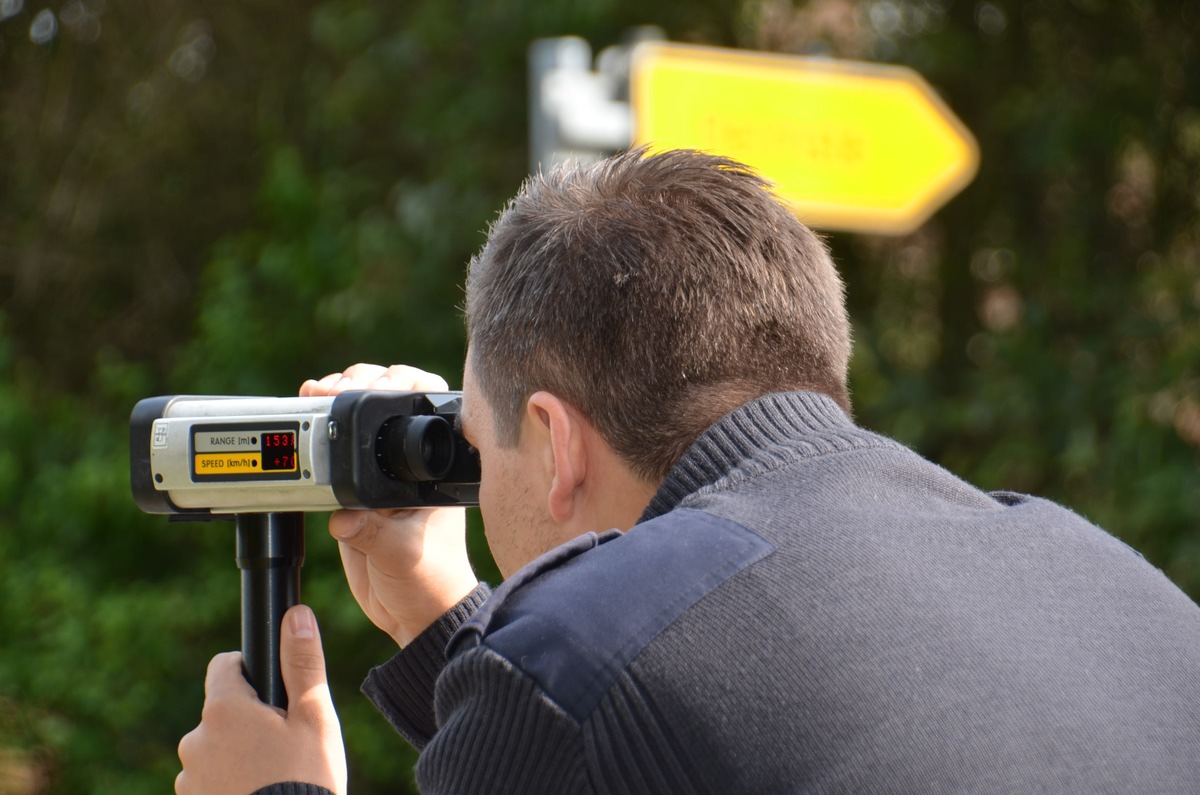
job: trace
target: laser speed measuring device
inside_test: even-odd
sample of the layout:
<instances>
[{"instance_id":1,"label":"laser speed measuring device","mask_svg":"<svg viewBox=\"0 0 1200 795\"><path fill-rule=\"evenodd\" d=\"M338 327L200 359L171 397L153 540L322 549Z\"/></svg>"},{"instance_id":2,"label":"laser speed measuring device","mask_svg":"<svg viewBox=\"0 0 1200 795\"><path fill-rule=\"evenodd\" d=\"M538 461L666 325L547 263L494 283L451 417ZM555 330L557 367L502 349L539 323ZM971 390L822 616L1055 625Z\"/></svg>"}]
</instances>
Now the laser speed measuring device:
<instances>
[{"instance_id":1,"label":"laser speed measuring device","mask_svg":"<svg viewBox=\"0 0 1200 795\"><path fill-rule=\"evenodd\" d=\"M284 612L300 601L300 572L304 558L304 513L342 509L379 509L477 505L480 466L477 455L456 429L462 393L352 391L333 396L304 398L162 395L137 402L130 419L130 469L133 498L143 511L179 519L233 519L236 530L236 560L241 573L242 654L245 673L262 701L286 709L287 700L279 663L279 638Z\"/></svg>"},{"instance_id":2,"label":"laser speed measuring device","mask_svg":"<svg viewBox=\"0 0 1200 795\"><path fill-rule=\"evenodd\" d=\"M151 514L223 515L285 511L315 512L349 508L373 509L477 504L479 473L478 457L456 430L462 393L350 391L335 396L304 398L205 396L164 396L141 400L131 415L131 481L134 498L141 509Z\"/></svg>"}]
</instances>

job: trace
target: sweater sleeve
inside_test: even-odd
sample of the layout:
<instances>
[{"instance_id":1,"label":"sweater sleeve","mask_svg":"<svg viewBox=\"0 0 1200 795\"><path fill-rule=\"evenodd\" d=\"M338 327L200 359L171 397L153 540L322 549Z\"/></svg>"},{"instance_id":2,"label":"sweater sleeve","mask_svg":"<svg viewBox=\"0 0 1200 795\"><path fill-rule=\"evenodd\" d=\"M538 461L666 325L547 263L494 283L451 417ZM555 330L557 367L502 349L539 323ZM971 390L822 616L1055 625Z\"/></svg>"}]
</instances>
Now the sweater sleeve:
<instances>
[{"instance_id":1,"label":"sweater sleeve","mask_svg":"<svg viewBox=\"0 0 1200 795\"><path fill-rule=\"evenodd\" d=\"M474 590L386 663L373 669L362 684L362 691L398 732L418 750L423 749L437 729L433 706L435 684L446 663L446 647L456 630L477 611L491 594L490 588L481 582Z\"/></svg>"},{"instance_id":2,"label":"sweater sleeve","mask_svg":"<svg viewBox=\"0 0 1200 795\"><path fill-rule=\"evenodd\" d=\"M330 791L317 785L295 782L277 783L257 790L250 795L335 795Z\"/></svg>"},{"instance_id":3,"label":"sweater sleeve","mask_svg":"<svg viewBox=\"0 0 1200 795\"><path fill-rule=\"evenodd\" d=\"M416 773L418 786L423 795L557 795L564 793L586 795L595 791L588 780L582 726L549 698L533 680L492 649L482 646L458 653L446 667L438 684L436 708L439 728L419 757Z\"/></svg>"}]
</instances>

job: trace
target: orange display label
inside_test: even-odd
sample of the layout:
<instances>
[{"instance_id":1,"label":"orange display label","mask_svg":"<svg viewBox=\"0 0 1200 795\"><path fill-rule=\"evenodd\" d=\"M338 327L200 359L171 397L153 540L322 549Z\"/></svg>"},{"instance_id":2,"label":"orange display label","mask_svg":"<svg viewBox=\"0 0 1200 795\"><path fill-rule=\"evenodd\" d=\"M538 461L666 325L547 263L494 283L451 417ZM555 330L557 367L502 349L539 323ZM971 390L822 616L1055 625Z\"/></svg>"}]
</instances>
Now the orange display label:
<instances>
[{"instance_id":1,"label":"orange display label","mask_svg":"<svg viewBox=\"0 0 1200 795\"><path fill-rule=\"evenodd\" d=\"M239 452L235 453L198 453L195 457L195 472L199 475L238 474L252 474L262 472L262 454L257 452ZM291 470L295 470L295 462L293 458Z\"/></svg>"}]
</instances>

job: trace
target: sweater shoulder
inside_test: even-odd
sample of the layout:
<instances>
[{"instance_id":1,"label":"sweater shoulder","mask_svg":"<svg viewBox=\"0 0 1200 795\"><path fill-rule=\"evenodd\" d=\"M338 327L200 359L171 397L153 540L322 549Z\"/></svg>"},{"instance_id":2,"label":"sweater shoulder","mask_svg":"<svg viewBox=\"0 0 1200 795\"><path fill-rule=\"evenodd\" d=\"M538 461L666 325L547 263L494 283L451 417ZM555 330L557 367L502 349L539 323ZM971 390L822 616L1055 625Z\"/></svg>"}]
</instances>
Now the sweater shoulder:
<instances>
[{"instance_id":1,"label":"sweater shoulder","mask_svg":"<svg viewBox=\"0 0 1200 795\"><path fill-rule=\"evenodd\" d=\"M773 552L773 545L735 521L694 509L678 509L625 532L583 536L530 564L498 589L486 605L456 635L450 646L451 657L482 646L504 658L541 687L545 694L575 719L583 721L627 665L686 610L745 568Z\"/></svg>"}]
</instances>

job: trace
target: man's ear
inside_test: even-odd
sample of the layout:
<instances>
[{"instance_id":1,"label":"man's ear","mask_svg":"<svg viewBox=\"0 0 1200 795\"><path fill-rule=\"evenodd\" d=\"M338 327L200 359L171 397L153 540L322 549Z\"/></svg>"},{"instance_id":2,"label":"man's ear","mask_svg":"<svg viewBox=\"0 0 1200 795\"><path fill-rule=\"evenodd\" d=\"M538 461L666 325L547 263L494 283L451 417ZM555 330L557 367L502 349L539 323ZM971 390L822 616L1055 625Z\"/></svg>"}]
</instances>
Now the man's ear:
<instances>
[{"instance_id":1,"label":"man's ear","mask_svg":"<svg viewBox=\"0 0 1200 795\"><path fill-rule=\"evenodd\" d=\"M578 490L586 474L587 455L581 417L561 399L549 392L539 391L530 396L526 405L527 418L545 444L545 461L550 482L548 497L548 509L553 520L560 523L568 521L576 511Z\"/></svg>"}]
</instances>

